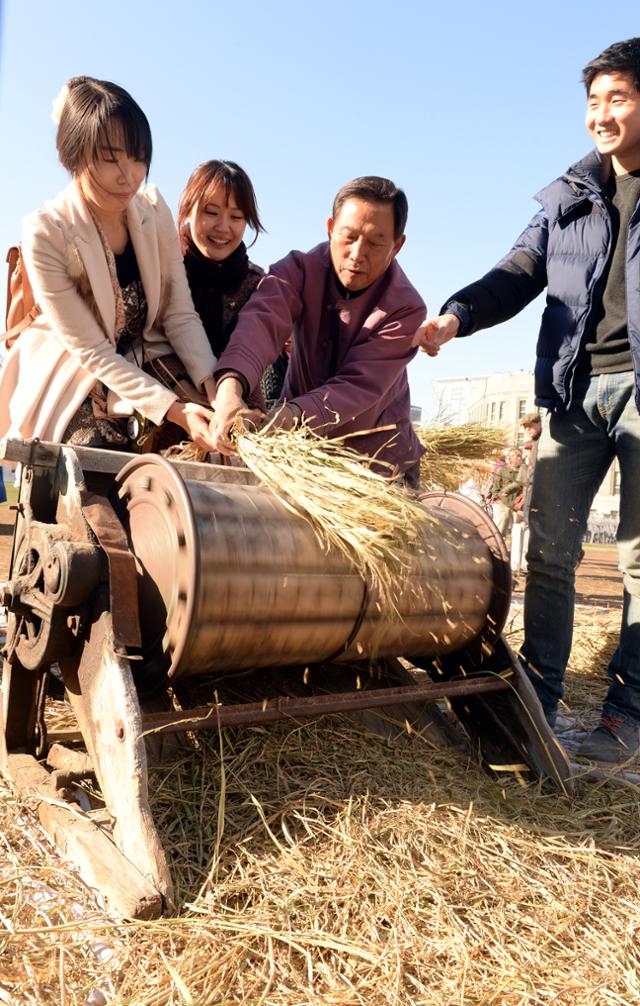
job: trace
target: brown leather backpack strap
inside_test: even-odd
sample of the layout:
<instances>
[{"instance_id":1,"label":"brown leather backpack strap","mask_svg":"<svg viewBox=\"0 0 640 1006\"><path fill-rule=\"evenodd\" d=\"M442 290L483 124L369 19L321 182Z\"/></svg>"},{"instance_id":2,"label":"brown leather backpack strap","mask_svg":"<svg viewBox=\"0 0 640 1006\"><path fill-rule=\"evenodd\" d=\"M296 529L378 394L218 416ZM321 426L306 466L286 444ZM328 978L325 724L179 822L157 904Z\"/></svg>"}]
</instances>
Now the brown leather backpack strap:
<instances>
[{"instance_id":1,"label":"brown leather backpack strap","mask_svg":"<svg viewBox=\"0 0 640 1006\"><path fill-rule=\"evenodd\" d=\"M5 325L9 326L11 321L17 316L20 320L11 325L0 337L0 343L5 342L9 344L17 338L23 330L29 327L43 311L34 300L32 288L23 260L20 246L13 245L8 249L6 260L8 267ZM31 303L31 306L21 318L22 313Z\"/></svg>"},{"instance_id":2,"label":"brown leather backpack strap","mask_svg":"<svg viewBox=\"0 0 640 1006\"><path fill-rule=\"evenodd\" d=\"M38 304L35 304L24 318L10 329L0 335L0 342L7 342L17 337L23 331L31 325L42 312L42 310Z\"/></svg>"},{"instance_id":3,"label":"brown leather backpack strap","mask_svg":"<svg viewBox=\"0 0 640 1006\"><path fill-rule=\"evenodd\" d=\"M8 324L8 318L11 299L11 286L12 280L16 267L21 256L19 247L14 245L9 248L7 253L6 260L8 266L7 277L7 292L6 299L5 324Z\"/></svg>"}]
</instances>

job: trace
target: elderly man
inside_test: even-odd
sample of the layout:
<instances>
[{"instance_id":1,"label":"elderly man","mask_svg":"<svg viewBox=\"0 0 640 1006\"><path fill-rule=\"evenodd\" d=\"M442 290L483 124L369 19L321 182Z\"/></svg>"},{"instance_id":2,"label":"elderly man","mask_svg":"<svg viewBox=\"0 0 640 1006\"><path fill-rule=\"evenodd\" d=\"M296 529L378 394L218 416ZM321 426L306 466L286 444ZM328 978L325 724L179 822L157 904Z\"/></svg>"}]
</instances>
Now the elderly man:
<instances>
[{"instance_id":1,"label":"elderly man","mask_svg":"<svg viewBox=\"0 0 640 1006\"><path fill-rule=\"evenodd\" d=\"M229 345L218 362L216 412L212 430L219 451L230 454L229 429L250 390L258 383L266 366L274 361L292 333L292 352L277 422L288 429L302 418L314 432L330 437L347 437L358 433L351 446L378 461L384 474L404 478L408 485L418 486L421 447L410 422L410 399L406 368L416 351L412 344L415 332L425 316L426 306L395 260L403 244L408 208L405 194L387 179L367 175L345 184L336 195L328 225L328 240L306 253L294 251L273 266L241 314Z\"/></svg>"}]
</instances>

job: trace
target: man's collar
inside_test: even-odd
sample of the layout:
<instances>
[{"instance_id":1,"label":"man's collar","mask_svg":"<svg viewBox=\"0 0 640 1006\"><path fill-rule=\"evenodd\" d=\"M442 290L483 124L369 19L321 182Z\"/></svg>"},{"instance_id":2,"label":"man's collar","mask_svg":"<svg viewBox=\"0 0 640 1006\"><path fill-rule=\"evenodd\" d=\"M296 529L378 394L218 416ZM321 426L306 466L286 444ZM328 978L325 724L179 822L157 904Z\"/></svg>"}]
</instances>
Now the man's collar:
<instances>
[{"instance_id":1,"label":"man's collar","mask_svg":"<svg viewBox=\"0 0 640 1006\"><path fill-rule=\"evenodd\" d=\"M612 172L611 158L594 149L586 156L571 166L566 173L566 177L570 181L574 180L603 192Z\"/></svg>"},{"instance_id":2,"label":"man's collar","mask_svg":"<svg viewBox=\"0 0 640 1006\"><path fill-rule=\"evenodd\" d=\"M352 291L348 290L340 281L332 265L332 272L334 281L340 298L347 300L353 300L366 293L371 288L372 284L360 290Z\"/></svg>"}]
</instances>

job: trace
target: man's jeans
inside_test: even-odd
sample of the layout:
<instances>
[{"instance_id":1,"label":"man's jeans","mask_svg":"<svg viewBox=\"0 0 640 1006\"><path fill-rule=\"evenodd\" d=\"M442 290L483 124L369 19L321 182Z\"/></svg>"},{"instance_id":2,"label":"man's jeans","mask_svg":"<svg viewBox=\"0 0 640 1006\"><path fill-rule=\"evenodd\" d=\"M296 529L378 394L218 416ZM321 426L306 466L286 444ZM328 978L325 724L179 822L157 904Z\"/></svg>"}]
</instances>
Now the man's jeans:
<instances>
[{"instance_id":1,"label":"man's jeans","mask_svg":"<svg viewBox=\"0 0 640 1006\"><path fill-rule=\"evenodd\" d=\"M619 644L609 665L610 685L602 712L640 723L640 417L634 399L634 377L632 372L596 376L576 386L576 399L569 413L545 417L534 471L530 518L530 540L527 554L528 574L525 595L525 638L521 654L546 713L554 712L563 693L563 678L569 657L573 632L575 571L592 501L613 459L617 457L620 465L620 519L617 535L620 567L624 573L624 599Z\"/></svg>"}]
</instances>

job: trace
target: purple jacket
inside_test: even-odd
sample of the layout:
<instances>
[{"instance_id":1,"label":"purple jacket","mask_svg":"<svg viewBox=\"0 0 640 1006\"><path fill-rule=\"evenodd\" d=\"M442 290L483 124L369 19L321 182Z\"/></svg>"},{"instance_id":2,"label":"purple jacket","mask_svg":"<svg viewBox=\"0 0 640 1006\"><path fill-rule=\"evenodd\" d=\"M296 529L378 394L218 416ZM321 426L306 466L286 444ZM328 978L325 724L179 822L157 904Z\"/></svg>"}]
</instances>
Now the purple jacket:
<instances>
[{"instance_id":1,"label":"purple jacket","mask_svg":"<svg viewBox=\"0 0 640 1006\"><path fill-rule=\"evenodd\" d=\"M426 306L394 259L386 273L361 295L348 300L339 295L329 255L328 241L305 253L294 251L273 266L241 313L230 343L218 362L217 371L232 369L242 374L250 388L256 387L266 366L275 360L289 336L293 335L291 360L282 396L300 408L313 431L334 438L393 425L393 429L367 433L348 442L356 450L392 465L397 473L403 473L418 460L423 450L410 423L410 396L406 368L417 351L412 346L413 335L426 315ZM336 354L331 342L332 312L338 312L337 341ZM332 355L337 364L331 374Z\"/></svg>"}]
</instances>

